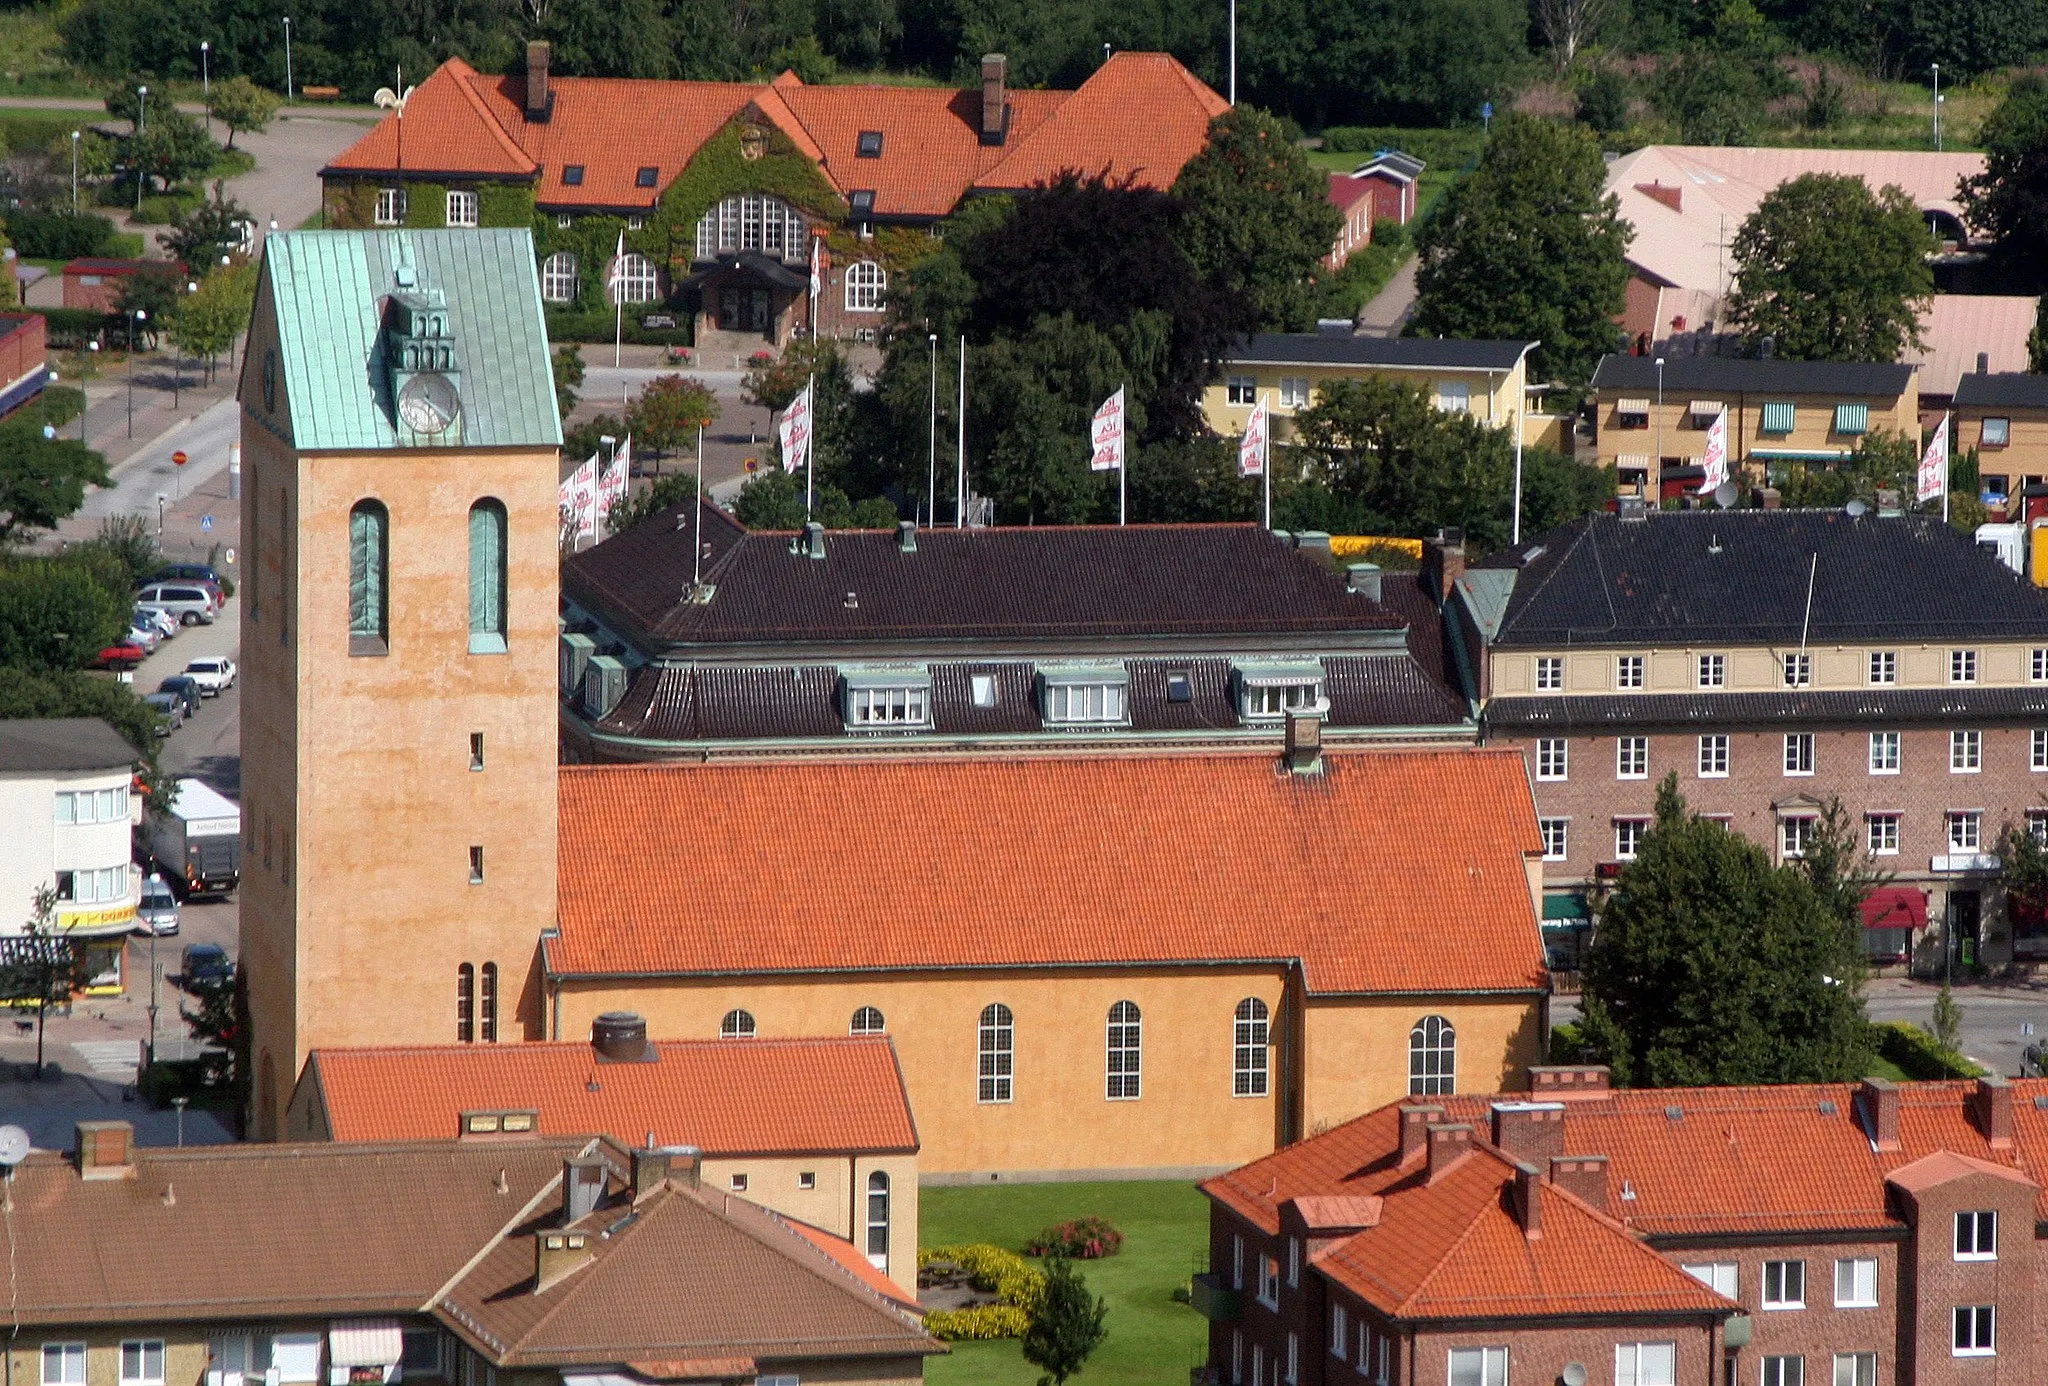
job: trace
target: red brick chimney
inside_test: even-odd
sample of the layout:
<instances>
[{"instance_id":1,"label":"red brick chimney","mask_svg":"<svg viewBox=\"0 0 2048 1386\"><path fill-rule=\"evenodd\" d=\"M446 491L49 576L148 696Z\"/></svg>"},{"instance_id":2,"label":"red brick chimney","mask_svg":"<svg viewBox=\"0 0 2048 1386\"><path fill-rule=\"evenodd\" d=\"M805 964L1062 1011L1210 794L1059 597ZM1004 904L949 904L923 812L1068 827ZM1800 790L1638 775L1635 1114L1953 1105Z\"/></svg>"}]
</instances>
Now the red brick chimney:
<instances>
[{"instance_id":1,"label":"red brick chimney","mask_svg":"<svg viewBox=\"0 0 2048 1386\"><path fill-rule=\"evenodd\" d=\"M1654 182L1634 184L1635 190L1676 212L1682 213L1682 188L1678 186L1667 186L1655 181Z\"/></svg>"},{"instance_id":2,"label":"red brick chimney","mask_svg":"<svg viewBox=\"0 0 2048 1386\"><path fill-rule=\"evenodd\" d=\"M1428 1183L1433 1184L1471 1151L1472 1127L1465 1123L1440 1123L1428 1127Z\"/></svg>"},{"instance_id":3,"label":"red brick chimney","mask_svg":"<svg viewBox=\"0 0 2048 1386\"><path fill-rule=\"evenodd\" d=\"M1435 536L1424 540L1421 567L1424 589L1435 603L1440 604L1450 593L1457 579L1465 572L1466 554L1463 530L1455 528L1439 529Z\"/></svg>"},{"instance_id":4,"label":"red brick chimney","mask_svg":"<svg viewBox=\"0 0 2048 1386\"><path fill-rule=\"evenodd\" d=\"M1421 1159L1429 1147L1429 1128L1444 1116L1444 1109L1438 1105L1407 1105L1400 1109L1400 1163L1404 1168Z\"/></svg>"},{"instance_id":5,"label":"red brick chimney","mask_svg":"<svg viewBox=\"0 0 2048 1386\"><path fill-rule=\"evenodd\" d=\"M1859 1096L1863 1109L1865 1130L1877 1151L1897 1151L1901 1148L1899 1133L1899 1091L1891 1080L1870 1076L1861 1081ZM2010 1108L2008 1101L2007 1114L2009 1132Z\"/></svg>"},{"instance_id":6,"label":"red brick chimney","mask_svg":"<svg viewBox=\"0 0 2048 1386\"><path fill-rule=\"evenodd\" d=\"M1534 1240L1541 1236L1541 1174L1536 1166L1518 1161L1512 1191L1513 1212L1527 1239Z\"/></svg>"},{"instance_id":7,"label":"red brick chimney","mask_svg":"<svg viewBox=\"0 0 2048 1386\"><path fill-rule=\"evenodd\" d=\"M1006 58L1002 53L985 54L981 61L981 80L980 143L985 146L999 146L1005 143L1007 132L1008 116L1006 102Z\"/></svg>"},{"instance_id":8,"label":"red brick chimney","mask_svg":"<svg viewBox=\"0 0 2048 1386\"><path fill-rule=\"evenodd\" d=\"M2010 1149L2013 1143L2013 1110L2012 1091L2009 1081L2003 1076L1993 1074L1980 1077L1970 1099L1974 1122L1993 1150Z\"/></svg>"},{"instance_id":9,"label":"red brick chimney","mask_svg":"<svg viewBox=\"0 0 2048 1386\"><path fill-rule=\"evenodd\" d=\"M546 40L529 41L526 50L526 64L527 76L524 111L527 121L545 122L551 113L551 96L549 85L551 46Z\"/></svg>"},{"instance_id":10,"label":"red brick chimney","mask_svg":"<svg viewBox=\"0 0 2048 1386\"><path fill-rule=\"evenodd\" d=\"M1559 1100L1604 1099L1610 1095L1611 1073L1606 1065L1542 1065L1529 1068L1531 1099L1543 1101Z\"/></svg>"},{"instance_id":11,"label":"red brick chimney","mask_svg":"<svg viewBox=\"0 0 2048 1386\"><path fill-rule=\"evenodd\" d=\"M1564 1152L1564 1103L1556 1101L1533 1102L1497 1102L1492 1104L1492 1143L1512 1159L1532 1162L1540 1167L1552 1157Z\"/></svg>"},{"instance_id":12,"label":"red brick chimney","mask_svg":"<svg viewBox=\"0 0 2048 1386\"><path fill-rule=\"evenodd\" d=\"M1554 1156L1549 1162L1549 1177L1551 1182L1598 1211L1606 1211L1608 1159L1605 1155Z\"/></svg>"}]
</instances>

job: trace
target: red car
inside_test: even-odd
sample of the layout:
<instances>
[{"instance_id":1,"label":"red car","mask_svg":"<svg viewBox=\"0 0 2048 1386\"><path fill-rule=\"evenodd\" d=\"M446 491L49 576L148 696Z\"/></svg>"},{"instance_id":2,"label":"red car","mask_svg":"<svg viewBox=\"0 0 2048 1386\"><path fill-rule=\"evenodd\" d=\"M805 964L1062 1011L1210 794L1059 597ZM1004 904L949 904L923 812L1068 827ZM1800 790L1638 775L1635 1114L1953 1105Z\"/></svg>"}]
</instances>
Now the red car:
<instances>
[{"instance_id":1,"label":"red car","mask_svg":"<svg viewBox=\"0 0 2048 1386\"><path fill-rule=\"evenodd\" d=\"M147 652L137 645L122 642L103 648L91 663L94 668L118 670L133 670L146 656Z\"/></svg>"}]
</instances>

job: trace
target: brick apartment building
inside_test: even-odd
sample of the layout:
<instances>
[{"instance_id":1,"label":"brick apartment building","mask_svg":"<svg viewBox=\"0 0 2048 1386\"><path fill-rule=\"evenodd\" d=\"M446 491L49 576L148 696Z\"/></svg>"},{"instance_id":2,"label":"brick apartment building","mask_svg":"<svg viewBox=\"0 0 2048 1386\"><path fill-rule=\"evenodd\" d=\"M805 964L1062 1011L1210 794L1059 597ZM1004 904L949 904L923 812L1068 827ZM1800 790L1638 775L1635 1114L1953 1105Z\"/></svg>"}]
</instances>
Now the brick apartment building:
<instances>
[{"instance_id":1,"label":"brick apartment building","mask_svg":"<svg viewBox=\"0 0 2048 1386\"><path fill-rule=\"evenodd\" d=\"M1212 1204L1210 1272L1196 1279L1194 1302L1210 1321L1210 1382L1305 1386L1496 1386L1563 1381L1606 1386L1920 1386L2038 1381L2042 1357L2039 1169L2048 1154L2048 1082L1968 1082L1609 1091L1605 1068L1533 1069L1531 1091L1508 1096L1410 1097L1202 1185Z\"/></svg>"},{"instance_id":2,"label":"brick apartment building","mask_svg":"<svg viewBox=\"0 0 2048 1386\"><path fill-rule=\"evenodd\" d=\"M1555 939L1584 918L1583 889L1634 855L1664 776L1674 773L1690 808L1752 838L1781 860L1798 856L1829 801L1837 799L1873 864L1893 876L1865 915L1872 958L1937 969L1951 940L1958 965L2048 955L2048 935L2007 918L1995 846L2004 827L2048 825L2048 600L1961 534L1932 518L1823 511L1741 510L1593 516L1491 558L1448 581L1452 644L1480 684L1486 740L1520 747L1527 760L1545 836L1546 909Z\"/></svg>"}]
</instances>

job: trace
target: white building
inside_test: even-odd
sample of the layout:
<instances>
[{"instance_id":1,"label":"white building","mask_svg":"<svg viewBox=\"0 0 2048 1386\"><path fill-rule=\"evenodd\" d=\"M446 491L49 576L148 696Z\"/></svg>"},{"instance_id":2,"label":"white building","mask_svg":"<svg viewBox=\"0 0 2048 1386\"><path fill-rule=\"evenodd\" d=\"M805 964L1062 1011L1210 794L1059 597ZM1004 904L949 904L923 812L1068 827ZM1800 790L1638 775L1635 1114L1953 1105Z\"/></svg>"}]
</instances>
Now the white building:
<instances>
[{"instance_id":1,"label":"white building","mask_svg":"<svg viewBox=\"0 0 2048 1386\"><path fill-rule=\"evenodd\" d=\"M47 887L56 890L55 929L75 938L107 941L96 946L103 956L89 990L119 989L122 942L136 922L141 873L132 865L132 825L140 807L130 789L138 754L107 722L92 718L0 720L0 886L0 936L22 934L34 917L36 892Z\"/></svg>"}]
</instances>

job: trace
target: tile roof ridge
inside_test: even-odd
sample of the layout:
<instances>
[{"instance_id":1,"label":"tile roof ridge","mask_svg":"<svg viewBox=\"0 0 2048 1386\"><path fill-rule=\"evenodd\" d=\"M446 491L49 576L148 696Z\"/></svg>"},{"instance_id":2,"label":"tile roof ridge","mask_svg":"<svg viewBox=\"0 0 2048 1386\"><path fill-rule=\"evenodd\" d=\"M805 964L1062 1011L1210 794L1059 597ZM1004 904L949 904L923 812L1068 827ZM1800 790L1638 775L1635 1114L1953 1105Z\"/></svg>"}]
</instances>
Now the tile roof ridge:
<instances>
[{"instance_id":1,"label":"tile roof ridge","mask_svg":"<svg viewBox=\"0 0 2048 1386\"><path fill-rule=\"evenodd\" d=\"M1396 1315L1405 1315L1423 1298L1432 1282L1444 1272L1470 1239L1475 1236L1481 1223L1489 1213L1500 1212L1498 1200L1501 1189L1515 1176L1514 1163L1474 1133L1468 1160L1471 1155L1491 1154L1507 1167L1505 1175L1497 1178L1487 1195L1476 1202L1462 1231L1450 1241L1429 1271L1418 1280L1412 1290L1396 1306ZM1406 1194L1426 1196L1432 1185L1425 1182L1402 1191ZM1361 1238L1368 1233L1362 1232L1354 1235Z\"/></svg>"},{"instance_id":2,"label":"tile roof ridge","mask_svg":"<svg viewBox=\"0 0 2048 1386\"><path fill-rule=\"evenodd\" d=\"M694 1191L675 1190L671 1190L695 1200L706 1212L734 1230L837 1289L858 1291L856 1297L865 1307L888 1318L894 1327L907 1328L923 1336L922 1324L857 1279L799 1233L779 1213L743 1198L700 1188ZM735 1218L731 1208L737 1202L745 1211ZM712 1198L720 1199L720 1207L711 1207ZM746 1225L751 1217L759 1227ZM776 1235L768 1236L767 1229L771 1227Z\"/></svg>"},{"instance_id":3,"label":"tile roof ridge","mask_svg":"<svg viewBox=\"0 0 2048 1386\"><path fill-rule=\"evenodd\" d=\"M758 87L751 103L765 118L782 130L816 166L817 171L842 199L846 196L847 190L833 173L823 147L795 111L783 98L780 90L773 83Z\"/></svg>"},{"instance_id":4,"label":"tile roof ridge","mask_svg":"<svg viewBox=\"0 0 2048 1386\"><path fill-rule=\"evenodd\" d=\"M504 128L492 112L483 94L476 90L475 80L486 80L460 58L451 58L443 70L453 64L460 63L464 72L452 75L457 88L504 152L525 164L528 173L537 173L540 165Z\"/></svg>"},{"instance_id":5,"label":"tile roof ridge","mask_svg":"<svg viewBox=\"0 0 2048 1386\"><path fill-rule=\"evenodd\" d=\"M493 1236L486 1238L473 1255L423 1302L422 1313L436 1308L475 1270L490 1253L509 1238L513 1230L534 1216L542 1204L542 1200L559 1192L564 1176L558 1169L511 1218ZM587 1154L598 1145L597 1139L593 1138L581 1148L579 1154Z\"/></svg>"},{"instance_id":6,"label":"tile roof ridge","mask_svg":"<svg viewBox=\"0 0 2048 1386\"><path fill-rule=\"evenodd\" d=\"M763 1210L771 1221L781 1226L798 1239L807 1254L825 1262L832 1273L855 1286L866 1295L895 1312L907 1315L909 1311L864 1281L847 1266L825 1252L798 1228L807 1228L823 1237L830 1237L859 1252L854 1243L827 1229L780 1211L763 1206Z\"/></svg>"}]
</instances>

